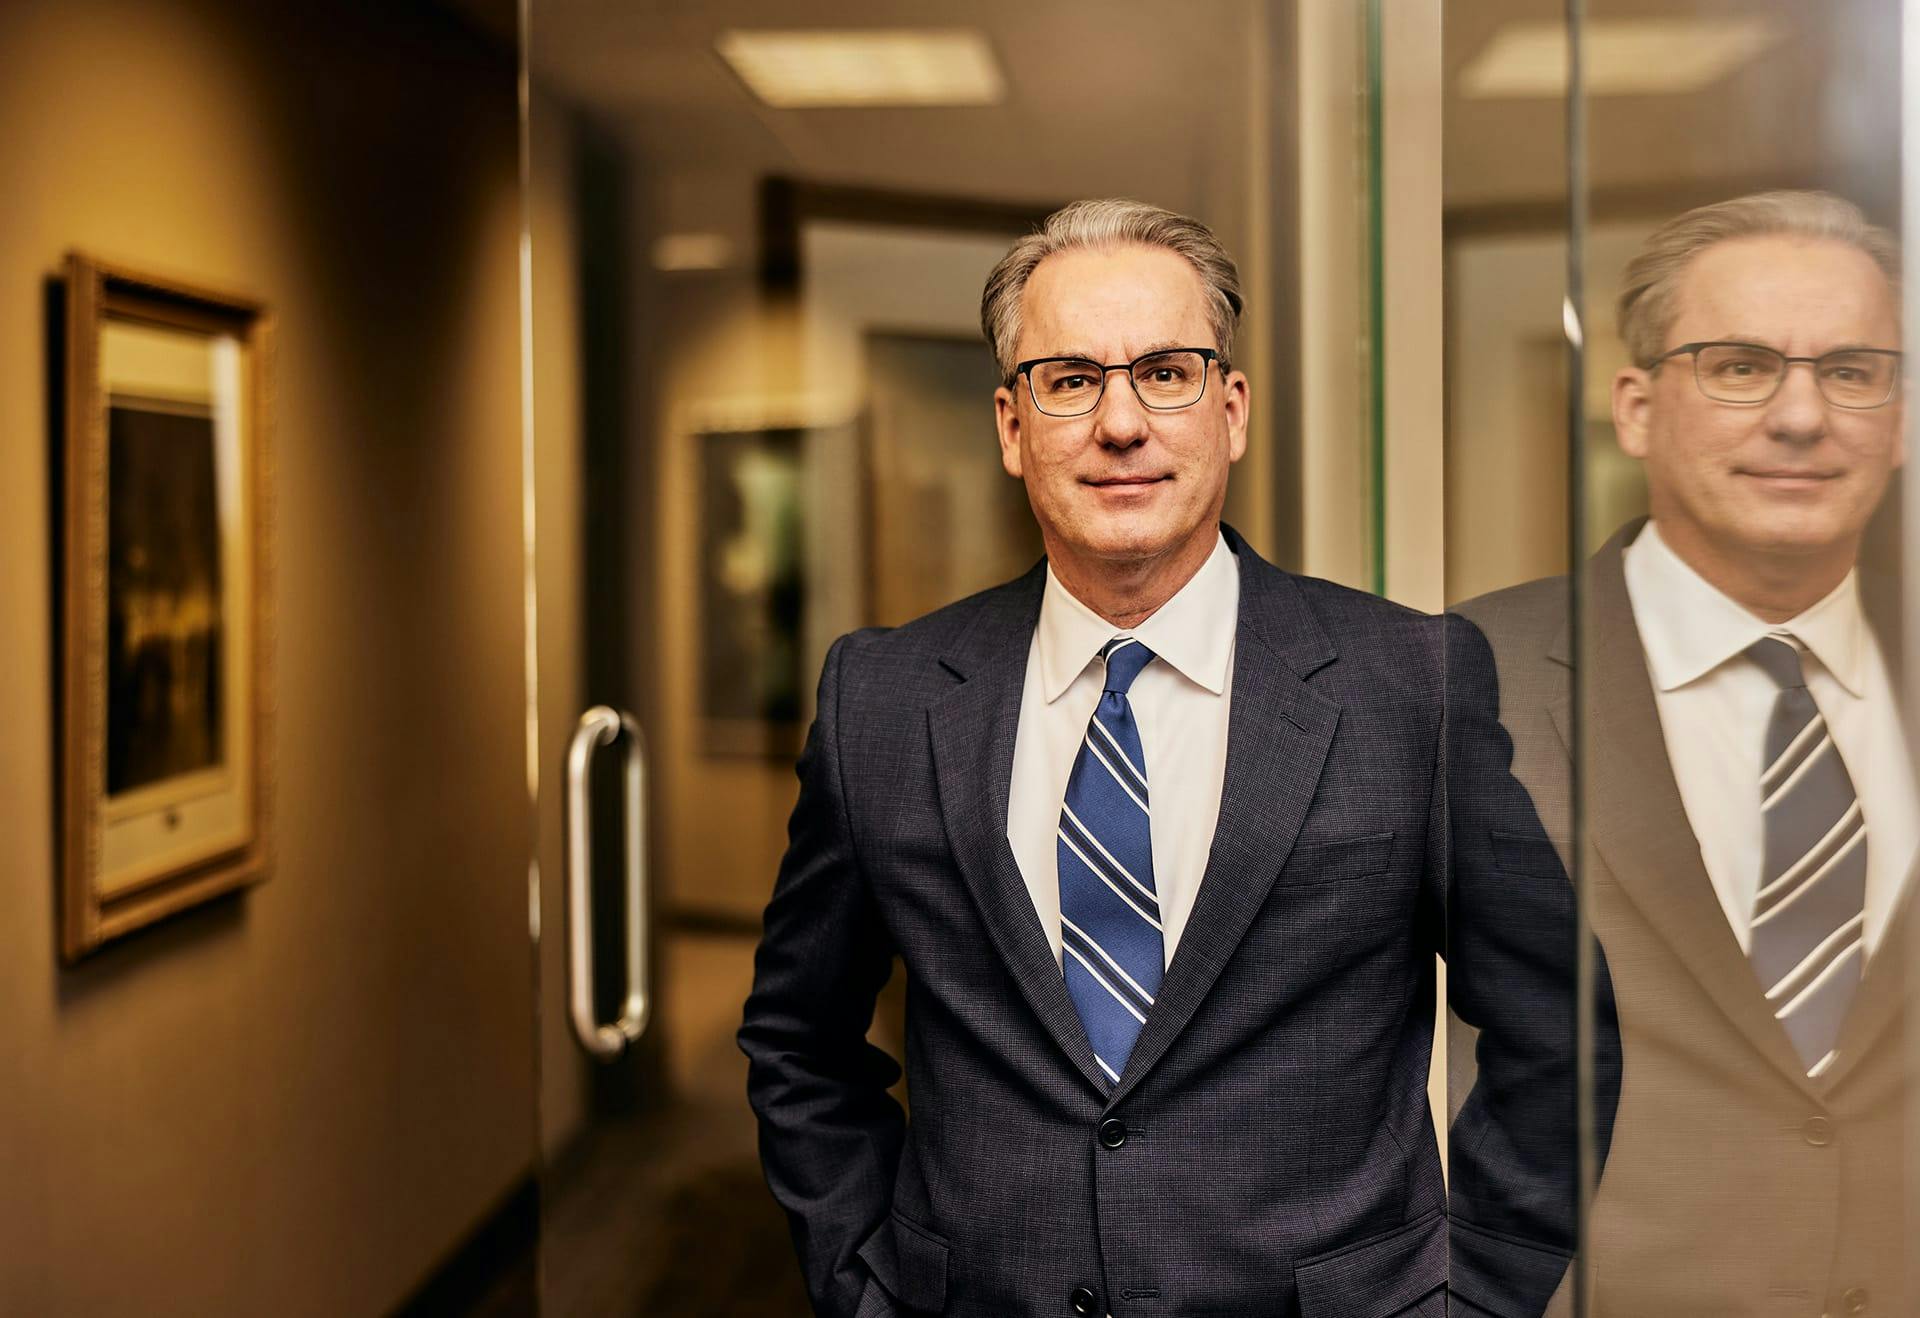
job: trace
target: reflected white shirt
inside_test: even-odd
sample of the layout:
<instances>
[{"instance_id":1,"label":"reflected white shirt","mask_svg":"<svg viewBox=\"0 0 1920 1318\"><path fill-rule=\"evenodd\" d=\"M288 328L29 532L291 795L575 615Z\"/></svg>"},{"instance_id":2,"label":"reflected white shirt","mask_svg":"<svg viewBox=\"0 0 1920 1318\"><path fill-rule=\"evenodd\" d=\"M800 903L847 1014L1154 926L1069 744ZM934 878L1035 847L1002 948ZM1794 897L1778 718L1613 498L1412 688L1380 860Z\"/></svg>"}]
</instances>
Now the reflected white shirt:
<instances>
[{"instance_id":1,"label":"reflected white shirt","mask_svg":"<svg viewBox=\"0 0 1920 1318\"><path fill-rule=\"evenodd\" d=\"M1749 950L1751 917L1763 855L1763 828L1757 779L1777 686L1743 651L1762 636L1775 635L1797 642L1808 687L1855 786L1867 827L1868 865L1864 942L1869 955L1878 944L1920 847L1920 805L1886 663L1861 608L1856 572L1851 572L1829 595L1796 617L1776 626L1756 617L1702 578L1667 545L1652 521L1623 553L1626 585L1647 660L1668 757L1709 876L1742 950Z\"/></svg>"},{"instance_id":2,"label":"reflected white shirt","mask_svg":"<svg viewBox=\"0 0 1920 1318\"><path fill-rule=\"evenodd\" d=\"M1098 650L1117 633L1135 635L1156 657L1138 675L1128 694L1142 742L1154 808L1151 836L1155 884L1162 916L1164 957L1170 963L1198 893L1217 821L1225 768L1231 679L1239 598L1239 566L1223 538L1217 538L1214 550L1198 572L1153 615L1135 627L1120 630L1100 617L1062 586L1049 565L1040 616L1029 650L1009 793L1008 838L1057 964L1062 955L1056 838L1068 777L1105 683Z\"/></svg>"}]
</instances>

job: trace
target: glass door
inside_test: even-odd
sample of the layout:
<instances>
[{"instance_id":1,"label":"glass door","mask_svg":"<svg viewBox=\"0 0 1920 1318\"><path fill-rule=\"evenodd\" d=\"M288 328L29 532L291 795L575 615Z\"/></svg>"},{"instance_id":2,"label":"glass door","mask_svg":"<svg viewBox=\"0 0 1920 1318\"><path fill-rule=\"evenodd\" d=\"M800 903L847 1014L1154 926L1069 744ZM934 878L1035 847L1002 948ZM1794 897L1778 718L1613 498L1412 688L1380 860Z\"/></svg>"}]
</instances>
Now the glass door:
<instances>
[{"instance_id":1,"label":"glass door","mask_svg":"<svg viewBox=\"0 0 1920 1318\"><path fill-rule=\"evenodd\" d=\"M1587 1312L1905 1313L1915 1308L1911 883L1920 825L1912 762L1912 534L1902 472L1906 425L1899 245L1914 216L1904 180L1912 95L1910 5L1645 5L1588 0L1573 7L1579 77L1573 89L1574 359L1572 547L1586 915L1603 956L1592 984L1598 1035L1618 1027L1617 1107L1593 1106Z\"/></svg>"},{"instance_id":2,"label":"glass door","mask_svg":"<svg viewBox=\"0 0 1920 1318\"><path fill-rule=\"evenodd\" d=\"M1299 267L1293 244L1296 20L1256 0L1215 0L1138 22L1098 5L991 6L925 29L850 3L812 8L801 31L766 6L532 0L525 15L532 476L538 571L542 1134L541 1308L555 1313L804 1315L808 1308L787 1226L761 1175L737 1032L796 787L794 769L827 645L847 630L896 624L1026 571L1041 553L1023 490L1001 470L991 418L997 368L979 330L981 284L1013 239L1074 197L1128 195L1205 218L1239 256L1251 290L1239 355L1259 378L1253 444L1230 484L1228 519L1275 561L1298 568L1308 540L1281 500L1303 471L1300 401L1277 382L1298 376ZM1314 85L1335 122L1322 149L1346 151L1363 44L1359 12L1328 35L1347 63ZM618 1019L632 954L646 975L646 1027L601 1058L581 1047L579 992L591 996L594 1023ZM643 745L645 913L635 921L622 861L625 778ZM584 794L570 799L569 743L593 708L613 744L592 746ZM871 1037L901 1057L905 1002L898 974L879 1003ZM1351 173L1322 166L1325 215L1352 213ZM1365 574L1336 529L1320 570ZM583 990L571 986L583 949L597 968ZM1326 304L1357 292L1352 282L1315 289ZM1339 390L1365 379L1333 364Z\"/></svg>"}]
</instances>

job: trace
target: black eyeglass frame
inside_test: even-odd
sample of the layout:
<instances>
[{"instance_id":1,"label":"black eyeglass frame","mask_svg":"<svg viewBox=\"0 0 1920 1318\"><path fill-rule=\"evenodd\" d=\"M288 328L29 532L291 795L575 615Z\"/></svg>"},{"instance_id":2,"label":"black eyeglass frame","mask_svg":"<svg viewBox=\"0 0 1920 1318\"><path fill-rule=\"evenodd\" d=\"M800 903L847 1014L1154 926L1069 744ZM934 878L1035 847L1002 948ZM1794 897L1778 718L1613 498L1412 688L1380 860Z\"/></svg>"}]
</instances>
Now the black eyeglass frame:
<instances>
[{"instance_id":1,"label":"black eyeglass frame","mask_svg":"<svg viewBox=\"0 0 1920 1318\"><path fill-rule=\"evenodd\" d=\"M1158 412L1178 411L1194 406L1205 396L1211 364L1217 362L1226 370L1227 362L1216 349L1195 347L1169 347L1148 352L1126 363L1103 365L1078 356L1052 356L1026 360L1016 364L1012 379L1026 378L1030 399L1040 414L1059 419L1068 419L1089 415L1097 410L1104 396L1108 374L1117 370L1127 372L1130 385L1142 406ZM1193 353L1204 359L1199 390L1190 402L1169 406L1151 404L1140 394L1138 384L1133 375L1134 368L1143 362L1179 353ZM1084 411L1064 414L1049 412L1040 404L1030 373L1036 367L1054 362L1083 364L1100 372L1100 386L1091 403Z\"/></svg>"},{"instance_id":2,"label":"black eyeglass frame","mask_svg":"<svg viewBox=\"0 0 1920 1318\"><path fill-rule=\"evenodd\" d=\"M1653 359L1642 368L1652 372L1674 357L1692 354L1696 387L1709 400L1731 406L1756 406L1770 402L1784 384L1789 368L1796 363L1808 363L1813 369L1815 385L1823 399L1833 406L1852 411L1867 411L1886 406L1900 391L1904 351L1878 348L1843 348L1815 357L1787 355L1766 345L1734 340L1695 341L1681 345ZM1771 391L1763 397L1746 399L1724 399L1709 392L1699 373L1699 352L1710 348L1741 348L1769 354L1782 362L1782 367ZM1868 355L1892 358L1895 369L1886 396L1877 402L1869 404L1849 404L1833 399L1821 384L1820 363L1833 357Z\"/></svg>"}]
</instances>

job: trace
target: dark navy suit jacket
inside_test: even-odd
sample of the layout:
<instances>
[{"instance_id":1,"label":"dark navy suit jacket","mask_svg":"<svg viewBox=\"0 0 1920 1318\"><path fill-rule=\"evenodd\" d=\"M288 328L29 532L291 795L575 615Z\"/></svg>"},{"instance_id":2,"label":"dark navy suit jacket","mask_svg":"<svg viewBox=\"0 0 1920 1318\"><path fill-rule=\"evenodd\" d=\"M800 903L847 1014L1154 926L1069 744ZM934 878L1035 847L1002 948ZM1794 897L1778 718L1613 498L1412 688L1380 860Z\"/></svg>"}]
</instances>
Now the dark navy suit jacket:
<instances>
[{"instance_id":1,"label":"dark navy suit jacket","mask_svg":"<svg viewBox=\"0 0 1920 1318\"><path fill-rule=\"evenodd\" d=\"M1444 1314L1449 1263L1448 1210L1426 1091L1434 1009L1433 954L1445 950L1450 858L1446 623L1360 593L1270 567L1228 529L1241 574L1225 783L1209 862L1191 917L1119 1085L1110 1087L1097 1067L1007 840L1008 792L1027 656L1043 593L1044 568L897 629L843 637L829 654L741 1035L770 1187L787 1210L817 1311L840 1318L929 1313L985 1318L1093 1312L1123 1318ZM1572 1092L1549 1093L1554 1047L1508 1025L1549 993L1571 998L1571 926L1562 955L1545 949L1536 931L1488 943L1491 977L1457 963L1450 975L1457 1010L1481 1027L1481 1070L1503 1097L1463 1108L1452 1163L1486 1229L1471 1264L1509 1289L1481 1287L1494 1313L1536 1313L1564 1267L1571 1240ZM885 1092L899 1068L864 1038L896 954L906 967L909 1120ZM1506 783L1500 742L1461 748ZM1498 734L1497 704L1477 727Z\"/></svg>"}]
</instances>

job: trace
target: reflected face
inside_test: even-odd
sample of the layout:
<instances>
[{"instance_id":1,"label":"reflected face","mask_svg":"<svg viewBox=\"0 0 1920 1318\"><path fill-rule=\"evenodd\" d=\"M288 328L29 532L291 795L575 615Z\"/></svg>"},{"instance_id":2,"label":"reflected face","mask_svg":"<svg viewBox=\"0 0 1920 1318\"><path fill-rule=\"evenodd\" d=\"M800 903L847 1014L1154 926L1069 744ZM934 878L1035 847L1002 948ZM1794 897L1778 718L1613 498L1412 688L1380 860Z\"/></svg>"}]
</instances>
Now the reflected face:
<instances>
[{"instance_id":1,"label":"reflected face","mask_svg":"<svg viewBox=\"0 0 1920 1318\"><path fill-rule=\"evenodd\" d=\"M1109 373L1098 407L1083 417L1053 417L1037 410L1025 377L996 392L996 416L1004 468L1024 483L1050 556L1086 562L1134 563L1166 556L1216 533L1231 464L1242 456L1246 443L1247 381L1239 372L1222 373L1212 362L1201 400L1178 411L1145 408L1123 371ZM1034 270L1023 293L1017 360L1067 355L1107 364L1125 363L1158 349L1176 347L1218 348L1206 314L1205 285L1187 260L1161 247L1127 246L1105 250L1083 249L1051 255Z\"/></svg>"},{"instance_id":2,"label":"reflected face","mask_svg":"<svg viewBox=\"0 0 1920 1318\"><path fill-rule=\"evenodd\" d=\"M1708 399L1696 385L1693 357L1682 354L1652 370L1624 369L1614 383L1614 411L1621 447L1645 464L1654 515L1677 548L1687 542L1729 559L1758 554L1776 558L1853 552L1894 471L1904 459L1901 396L1876 409L1852 410L1829 403L1818 390L1810 364L1791 365L1771 401L1735 405ZM1871 257L1848 243L1767 236L1724 241L1695 256L1680 278L1675 317L1661 350L1692 342L1730 339L1764 345L1790 356L1816 357L1845 347L1901 348L1896 296Z\"/></svg>"}]
</instances>

